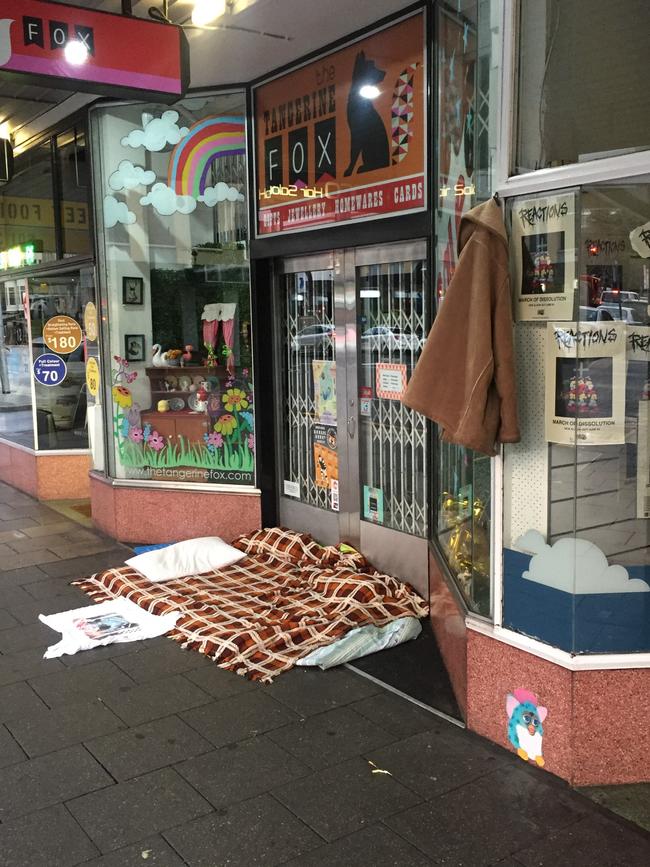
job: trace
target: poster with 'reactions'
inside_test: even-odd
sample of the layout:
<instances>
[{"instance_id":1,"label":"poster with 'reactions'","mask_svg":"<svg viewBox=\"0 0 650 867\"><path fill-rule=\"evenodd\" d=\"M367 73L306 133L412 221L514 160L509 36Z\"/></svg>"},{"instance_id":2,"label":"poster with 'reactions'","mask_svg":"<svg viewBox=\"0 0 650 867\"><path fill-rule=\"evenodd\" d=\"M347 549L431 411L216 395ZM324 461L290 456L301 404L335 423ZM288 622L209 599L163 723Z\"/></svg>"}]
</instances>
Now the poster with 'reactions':
<instances>
[{"instance_id":1,"label":"poster with 'reactions'","mask_svg":"<svg viewBox=\"0 0 650 867\"><path fill-rule=\"evenodd\" d=\"M625 392L626 326L621 323L571 323L548 323L546 346L545 422L546 439L550 442L571 445L621 444L625 442Z\"/></svg>"},{"instance_id":2,"label":"poster with 'reactions'","mask_svg":"<svg viewBox=\"0 0 650 867\"><path fill-rule=\"evenodd\" d=\"M575 215L576 195L572 190L555 195L515 199L511 213L512 221L510 238L511 258L515 264L513 289L515 296L514 310L517 321L572 320L574 315L574 297L577 280L576 275Z\"/></svg>"}]
</instances>

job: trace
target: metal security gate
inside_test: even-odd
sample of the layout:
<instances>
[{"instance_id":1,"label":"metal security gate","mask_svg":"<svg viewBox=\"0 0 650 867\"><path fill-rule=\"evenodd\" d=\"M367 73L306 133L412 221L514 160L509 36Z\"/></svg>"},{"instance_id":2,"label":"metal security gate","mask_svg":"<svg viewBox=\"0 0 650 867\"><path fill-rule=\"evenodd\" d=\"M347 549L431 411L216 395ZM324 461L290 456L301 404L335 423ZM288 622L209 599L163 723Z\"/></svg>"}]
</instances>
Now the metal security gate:
<instances>
[{"instance_id":1,"label":"metal security gate","mask_svg":"<svg viewBox=\"0 0 650 867\"><path fill-rule=\"evenodd\" d=\"M275 353L280 523L309 532L318 540L329 545L344 541L360 549L376 567L411 581L424 594L427 590L427 441L425 420L405 407L400 399L423 346L428 313L426 306L426 259L424 242L334 252L280 261L275 286Z\"/></svg>"}]
</instances>

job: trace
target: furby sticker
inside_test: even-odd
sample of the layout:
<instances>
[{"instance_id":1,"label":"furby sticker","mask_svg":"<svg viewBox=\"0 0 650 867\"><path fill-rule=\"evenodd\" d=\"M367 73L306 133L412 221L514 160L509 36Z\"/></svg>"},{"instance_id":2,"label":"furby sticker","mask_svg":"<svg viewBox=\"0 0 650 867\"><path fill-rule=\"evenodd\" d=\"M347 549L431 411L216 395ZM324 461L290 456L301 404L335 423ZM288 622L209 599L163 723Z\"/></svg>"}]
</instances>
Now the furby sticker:
<instances>
[{"instance_id":1,"label":"furby sticker","mask_svg":"<svg viewBox=\"0 0 650 867\"><path fill-rule=\"evenodd\" d=\"M509 720L508 725L508 738L519 756L525 761L533 762L542 768L545 764L542 754L543 728L542 724L546 718L548 713L547 708L539 705L537 697L526 689L516 689L511 693L507 695L506 707Z\"/></svg>"}]
</instances>

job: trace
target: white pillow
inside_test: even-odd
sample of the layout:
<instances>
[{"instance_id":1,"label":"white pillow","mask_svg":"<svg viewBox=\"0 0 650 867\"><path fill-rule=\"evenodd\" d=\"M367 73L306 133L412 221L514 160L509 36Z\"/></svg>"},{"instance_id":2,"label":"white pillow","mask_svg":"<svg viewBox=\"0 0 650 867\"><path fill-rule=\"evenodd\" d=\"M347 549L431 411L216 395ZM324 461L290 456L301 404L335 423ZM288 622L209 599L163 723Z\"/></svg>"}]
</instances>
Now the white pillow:
<instances>
[{"instance_id":1,"label":"white pillow","mask_svg":"<svg viewBox=\"0 0 650 867\"><path fill-rule=\"evenodd\" d=\"M150 581L157 582L171 580L182 577L221 569L233 564L246 557L246 553L229 545L218 537L203 537L183 541L165 548L149 551L126 560L126 564L140 572Z\"/></svg>"}]
</instances>

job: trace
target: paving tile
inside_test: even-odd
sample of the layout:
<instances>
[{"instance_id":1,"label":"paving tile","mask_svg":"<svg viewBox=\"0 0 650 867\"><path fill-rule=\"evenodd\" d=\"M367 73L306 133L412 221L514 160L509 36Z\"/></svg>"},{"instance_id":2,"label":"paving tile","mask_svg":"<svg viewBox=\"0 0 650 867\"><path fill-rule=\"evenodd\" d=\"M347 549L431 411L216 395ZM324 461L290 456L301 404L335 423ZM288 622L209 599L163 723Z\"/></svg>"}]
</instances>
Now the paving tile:
<instances>
[{"instance_id":1,"label":"paving tile","mask_svg":"<svg viewBox=\"0 0 650 867\"><path fill-rule=\"evenodd\" d=\"M0 687L0 723L11 719L18 718L25 714L43 712L47 707L40 698L28 684L22 681Z\"/></svg>"},{"instance_id":2,"label":"paving tile","mask_svg":"<svg viewBox=\"0 0 650 867\"><path fill-rule=\"evenodd\" d=\"M13 627L19 625L19 621L14 617L5 609L0 608L0 630L2 630Z\"/></svg>"},{"instance_id":3,"label":"paving tile","mask_svg":"<svg viewBox=\"0 0 650 867\"><path fill-rule=\"evenodd\" d=\"M146 838L137 843L84 863L83 867L186 867L186 864L160 836Z\"/></svg>"},{"instance_id":4,"label":"paving tile","mask_svg":"<svg viewBox=\"0 0 650 867\"><path fill-rule=\"evenodd\" d=\"M647 831L650 831L650 785L645 783L594 787L587 787L578 789L589 798L642 827Z\"/></svg>"},{"instance_id":5,"label":"paving tile","mask_svg":"<svg viewBox=\"0 0 650 867\"><path fill-rule=\"evenodd\" d=\"M345 759L360 755L394 741L394 736L388 733L347 707L342 707L301 720L269 733L270 738L290 753L312 768L318 769L341 763Z\"/></svg>"},{"instance_id":6,"label":"paving tile","mask_svg":"<svg viewBox=\"0 0 650 867\"><path fill-rule=\"evenodd\" d=\"M61 534L41 535L34 537L28 536L21 532L21 538L15 538L4 543L10 548L13 553L27 553L31 551L41 550L45 549L54 550L50 545L65 545L66 541Z\"/></svg>"},{"instance_id":7,"label":"paving tile","mask_svg":"<svg viewBox=\"0 0 650 867\"><path fill-rule=\"evenodd\" d=\"M489 749L485 748L475 740L468 749L469 734L461 730L456 730L438 720L436 727L381 749L368 751L366 756L380 767L390 771L396 779L426 798L431 798L492 772L502 763L510 764L513 758L504 752L501 760Z\"/></svg>"},{"instance_id":8,"label":"paving tile","mask_svg":"<svg viewBox=\"0 0 650 867\"><path fill-rule=\"evenodd\" d=\"M0 656L0 687L10 683L14 683L43 674L64 670L64 665L57 659L43 659L43 649L27 649L18 652Z\"/></svg>"},{"instance_id":9,"label":"paving tile","mask_svg":"<svg viewBox=\"0 0 650 867\"><path fill-rule=\"evenodd\" d=\"M208 666L204 666L198 669L186 672L184 676L189 679L216 699L222 699L261 688L259 683L219 667L213 662Z\"/></svg>"},{"instance_id":10,"label":"paving tile","mask_svg":"<svg viewBox=\"0 0 650 867\"><path fill-rule=\"evenodd\" d=\"M11 610L13 606L32 601L32 597L27 593L21 585L12 585L6 586L4 580L4 576L0 576L0 608ZM44 572L41 576L44 577Z\"/></svg>"},{"instance_id":11,"label":"paving tile","mask_svg":"<svg viewBox=\"0 0 650 867\"><path fill-rule=\"evenodd\" d=\"M419 707L406 699L387 691L383 690L377 694L353 703L349 707L396 737L405 738L431 728L440 727L440 719L435 715Z\"/></svg>"},{"instance_id":12,"label":"paving tile","mask_svg":"<svg viewBox=\"0 0 650 867\"><path fill-rule=\"evenodd\" d=\"M22 564L25 568L14 568L0 571L0 586L3 592L13 586L17 586L22 585L45 578L46 574L38 566ZM1 569L4 564L0 564Z\"/></svg>"},{"instance_id":13,"label":"paving tile","mask_svg":"<svg viewBox=\"0 0 650 867\"><path fill-rule=\"evenodd\" d=\"M555 867L560 864L564 867L647 867L649 860L650 842L647 834L636 833L628 827L609 820L600 813L588 817L564 829L547 834L543 840L528 848L515 852L515 859L526 867Z\"/></svg>"},{"instance_id":14,"label":"paving tile","mask_svg":"<svg viewBox=\"0 0 650 867\"><path fill-rule=\"evenodd\" d=\"M71 522L58 520L53 522L45 523L30 527L25 528L23 532L28 537L32 539L37 539L41 537L46 537L66 532L74 529L75 525Z\"/></svg>"},{"instance_id":15,"label":"paving tile","mask_svg":"<svg viewBox=\"0 0 650 867\"><path fill-rule=\"evenodd\" d=\"M328 844L288 862L285 867L330 867L335 864L339 867L359 867L364 864L370 867L426 867L432 862L416 849L383 825L372 825L332 843Z\"/></svg>"},{"instance_id":16,"label":"paving tile","mask_svg":"<svg viewBox=\"0 0 650 867\"><path fill-rule=\"evenodd\" d=\"M124 724L100 700L86 700L67 704L54 710L47 709L25 714L7 723L7 727L14 737L30 757L46 754L123 728Z\"/></svg>"},{"instance_id":17,"label":"paving tile","mask_svg":"<svg viewBox=\"0 0 650 867\"><path fill-rule=\"evenodd\" d=\"M41 648L45 650L49 645L57 642L61 636L42 623L37 621L29 625L21 625L0 631L0 652L9 654L31 648Z\"/></svg>"},{"instance_id":18,"label":"paving tile","mask_svg":"<svg viewBox=\"0 0 650 867\"><path fill-rule=\"evenodd\" d=\"M52 596L45 599L37 600L30 596L30 602L12 606L9 611L19 622L25 625L32 625L38 622L39 614L52 614L86 605L89 601L87 597L80 596L77 591L63 585L61 595ZM52 632L54 642L56 639L56 632Z\"/></svg>"},{"instance_id":19,"label":"paving tile","mask_svg":"<svg viewBox=\"0 0 650 867\"><path fill-rule=\"evenodd\" d=\"M197 686L179 675L146 684L134 684L107 691L103 698L107 705L128 725L136 725L193 708L210 702L210 697Z\"/></svg>"},{"instance_id":20,"label":"paving tile","mask_svg":"<svg viewBox=\"0 0 650 867\"><path fill-rule=\"evenodd\" d=\"M360 829L364 826L418 803L421 799L389 775L373 774L367 760L357 758L271 791L273 795L326 840L331 841Z\"/></svg>"},{"instance_id":21,"label":"paving tile","mask_svg":"<svg viewBox=\"0 0 650 867\"><path fill-rule=\"evenodd\" d=\"M297 717L294 713L269 697L262 694L258 690L216 702L182 713L181 717L216 746L220 746L249 738L295 721Z\"/></svg>"},{"instance_id":22,"label":"paving tile","mask_svg":"<svg viewBox=\"0 0 650 867\"><path fill-rule=\"evenodd\" d=\"M221 864L230 867L254 867L258 865L273 867L314 848L321 842L317 836L274 799L266 794L253 799L218 811L181 827L168 831L164 835L174 848L192 867L214 867Z\"/></svg>"},{"instance_id":23,"label":"paving tile","mask_svg":"<svg viewBox=\"0 0 650 867\"><path fill-rule=\"evenodd\" d=\"M44 549L20 554L13 553L11 556L4 557L0 563L0 568L4 570L11 571L26 567L55 562L60 560L57 554ZM0 576L5 577L1 571Z\"/></svg>"},{"instance_id":24,"label":"paving tile","mask_svg":"<svg viewBox=\"0 0 650 867\"><path fill-rule=\"evenodd\" d=\"M5 543L9 542L12 543L21 539L28 538L25 533L19 530L2 530L2 524L0 521L0 543Z\"/></svg>"},{"instance_id":25,"label":"paving tile","mask_svg":"<svg viewBox=\"0 0 650 867\"><path fill-rule=\"evenodd\" d=\"M7 767L2 771L2 785L0 789L0 820L4 821L7 816L28 813L85 794L112 784L113 780L89 753L81 746L74 746Z\"/></svg>"},{"instance_id":26,"label":"paving tile","mask_svg":"<svg viewBox=\"0 0 650 867\"><path fill-rule=\"evenodd\" d=\"M109 660L105 660L76 669L64 669L48 675L31 678L30 683L34 689L50 707L56 707L86 698L104 698L114 689L133 686L133 681Z\"/></svg>"},{"instance_id":27,"label":"paving tile","mask_svg":"<svg viewBox=\"0 0 650 867\"><path fill-rule=\"evenodd\" d=\"M57 558L55 562L43 563L43 572L52 577L62 577L73 580L91 575L109 568L123 565L126 557L132 552L116 548L90 556L82 556L70 559L61 560Z\"/></svg>"},{"instance_id":28,"label":"paving tile","mask_svg":"<svg viewBox=\"0 0 650 867\"><path fill-rule=\"evenodd\" d=\"M176 766L176 770L208 800L217 807L245 800L310 773L310 769L262 735L252 739L224 747Z\"/></svg>"},{"instance_id":29,"label":"paving tile","mask_svg":"<svg viewBox=\"0 0 650 867\"><path fill-rule=\"evenodd\" d=\"M44 577L43 580L23 584L23 589L35 600L43 603L60 596L65 596L73 600L75 597L78 601L78 605L69 607L79 607L85 605L93 605L92 600L84 593L80 589L71 587L68 582L62 579L57 579Z\"/></svg>"},{"instance_id":30,"label":"paving tile","mask_svg":"<svg viewBox=\"0 0 650 867\"><path fill-rule=\"evenodd\" d=\"M82 827L102 852L112 851L136 842L170 827L184 823L210 812L211 806L171 768L165 768L130 781L115 785L68 802L67 807Z\"/></svg>"},{"instance_id":31,"label":"paving tile","mask_svg":"<svg viewBox=\"0 0 650 867\"><path fill-rule=\"evenodd\" d=\"M61 560L66 560L89 556L106 552L114 548L114 540L108 540L106 541L98 541L93 543L83 542L76 544L66 541L59 543L54 543L47 546L49 551L54 552Z\"/></svg>"},{"instance_id":32,"label":"paving tile","mask_svg":"<svg viewBox=\"0 0 650 867\"><path fill-rule=\"evenodd\" d=\"M382 690L378 685L343 668L337 668L325 671L318 669L297 667L282 674L271 684L262 685L262 690L289 707L301 716L305 717L335 708L374 694Z\"/></svg>"},{"instance_id":33,"label":"paving tile","mask_svg":"<svg viewBox=\"0 0 650 867\"><path fill-rule=\"evenodd\" d=\"M163 643L159 643L155 646L142 648L137 652L121 656L115 663L136 682L146 682L161 676L178 674L195 668L214 665L203 655L190 650L183 650L178 643L170 639L166 639Z\"/></svg>"},{"instance_id":34,"label":"paving tile","mask_svg":"<svg viewBox=\"0 0 650 867\"><path fill-rule=\"evenodd\" d=\"M5 726L0 725L0 768L2 768L25 760L26 757L23 751Z\"/></svg>"},{"instance_id":35,"label":"paving tile","mask_svg":"<svg viewBox=\"0 0 650 867\"><path fill-rule=\"evenodd\" d=\"M121 781L145 774L159 768L189 759L212 750L212 745L176 716L170 716L123 731L86 741L85 746L111 774L116 780Z\"/></svg>"},{"instance_id":36,"label":"paving tile","mask_svg":"<svg viewBox=\"0 0 650 867\"><path fill-rule=\"evenodd\" d=\"M7 532L16 529L26 533L26 529L37 526L37 522L32 518L27 518L23 517L21 518L15 518L8 520L0 521L0 531Z\"/></svg>"},{"instance_id":37,"label":"paving tile","mask_svg":"<svg viewBox=\"0 0 650 867\"><path fill-rule=\"evenodd\" d=\"M59 804L22 817L6 820L0 827L0 867L72 867L88 860L97 854L97 849L74 820L64 806Z\"/></svg>"},{"instance_id":38,"label":"paving tile","mask_svg":"<svg viewBox=\"0 0 650 867\"><path fill-rule=\"evenodd\" d=\"M502 769L444 794L427 803L386 819L386 824L429 856L435 864L448 864L452 860L477 866L491 864L510 855L522 846L522 841L534 842L556 828L567 826L584 815L575 797L561 786L546 784L543 773L528 773L526 769L513 767Z\"/></svg>"}]
</instances>

